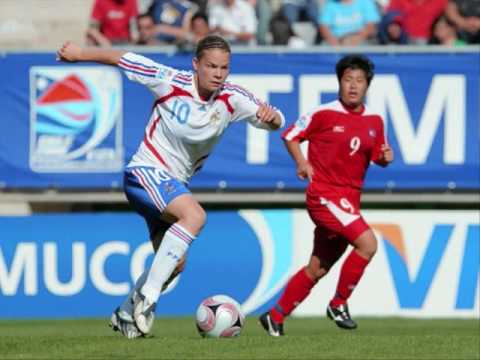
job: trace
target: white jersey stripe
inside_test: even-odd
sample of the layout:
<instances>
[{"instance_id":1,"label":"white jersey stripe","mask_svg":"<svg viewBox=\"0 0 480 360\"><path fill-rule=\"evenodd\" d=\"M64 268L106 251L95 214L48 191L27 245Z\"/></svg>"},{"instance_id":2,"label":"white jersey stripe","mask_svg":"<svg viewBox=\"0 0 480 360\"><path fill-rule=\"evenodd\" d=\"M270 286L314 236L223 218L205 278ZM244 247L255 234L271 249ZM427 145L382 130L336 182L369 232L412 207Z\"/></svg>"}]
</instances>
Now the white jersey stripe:
<instances>
[{"instance_id":1,"label":"white jersey stripe","mask_svg":"<svg viewBox=\"0 0 480 360\"><path fill-rule=\"evenodd\" d=\"M179 73L173 78L175 79L179 78L177 79L183 80L187 82L191 81L192 77L192 74L185 74Z\"/></svg>"},{"instance_id":2,"label":"white jersey stripe","mask_svg":"<svg viewBox=\"0 0 480 360\"><path fill-rule=\"evenodd\" d=\"M144 173L140 170L139 172L138 170L138 174L143 181L143 184L147 191L151 197L155 202L160 210L163 210L166 206L166 205L161 196L158 196L155 190L155 186L153 186L149 183L148 179Z\"/></svg>"},{"instance_id":3,"label":"white jersey stripe","mask_svg":"<svg viewBox=\"0 0 480 360\"><path fill-rule=\"evenodd\" d=\"M161 212L164 208L161 204L150 186L146 181L141 173L136 169L135 168L132 172L137 178L142 186L144 187L147 192L154 203Z\"/></svg>"},{"instance_id":4,"label":"white jersey stripe","mask_svg":"<svg viewBox=\"0 0 480 360\"><path fill-rule=\"evenodd\" d=\"M133 68L138 70L158 72L158 67L154 65L148 65L138 62L127 59L124 57L122 57L119 62L121 64L127 67Z\"/></svg>"},{"instance_id":5,"label":"white jersey stripe","mask_svg":"<svg viewBox=\"0 0 480 360\"><path fill-rule=\"evenodd\" d=\"M131 65L124 63L121 61L120 60L119 65L127 71L133 72L147 76L155 77L157 70L155 69L146 69L139 66Z\"/></svg>"},{"instance_id":6,"label":"white jersey stripe","mask_svg":"<svg viewBox=\"0 0 480 360\"><path fill-rule=\"evenodd\" d=\"M296 126L295 126L288 130L284 136L285 139L289 141L290 141L296 137L298 135L299 135L302 130Z\"/></svg>"},{"instance_id":7,"label":"white jersey stripe","mask_svg":"<svg viewBox=\"0 0 480 360\"><path fill-rule=\"evenodd\" d=\"M163 199L162 194L158 191L157 187L157 183L152 179L151 173L150 175L147 170L143 168L139 170L142 172L142 173L146 181L151 188L153 192L153 193L160 202L163 210L166 206L166 202Z\"/></svg>"},{"instance_id":8,"label":"white jersey stripe","mask_svg":"<svg viewBox=\"0 0 480 360\"><path fill-rule=\"evenodd\" d=\"M182 80L176 79L174 79L171 81L182 85L188 85L191 83Z\"/></svg>"},{"instance_id":9,"label":"white jersey stripe","mask_svg":"<svg viewBox=\"0 0 480 360\"><path fill-rule=\"evenodd\" d=\"M259 105L261 104L261 101L253 95L246 90L242 88L239 86L228 83L225 83L224 86L225 89L228 90L237 92L242 95L246 97L256 104Z\"/></svg>"},{"instance_id":10,"label":"white jersey stripe","mask_svg":"<svg viewBox=\"0 0 480 360\"><path fill-rule=\"evenodd\" d=\"M150 74L146 73L133 70L127 69L124 70L128 73L130 73L137 74L143 76L151 78L155 78L155 74Z\"/></svg>"}]
</instances>

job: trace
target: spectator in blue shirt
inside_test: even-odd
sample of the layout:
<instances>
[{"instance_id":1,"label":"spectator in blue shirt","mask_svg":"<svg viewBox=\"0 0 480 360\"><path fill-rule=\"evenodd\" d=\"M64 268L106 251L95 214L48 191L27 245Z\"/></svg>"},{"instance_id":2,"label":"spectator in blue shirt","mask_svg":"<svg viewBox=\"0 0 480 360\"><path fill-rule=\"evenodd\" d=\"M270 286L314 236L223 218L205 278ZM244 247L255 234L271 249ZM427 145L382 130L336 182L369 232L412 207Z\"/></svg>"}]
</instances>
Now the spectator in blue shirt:
<instances>
[{"instance_id":1,"label":"spectator in blue shirt","mask_svg":"<svg viewBox=\"0 0 480 360\"><path fill-rule=\"evenodd\" d=\"M187 0L154 0L148 11L148 12L155 22L155 32L157 40L163 43L177 43L185 40L191 32L191 19L197 8L196 5Z\"/></svg>"},{"instance_id":2,"label":"spectator in blue shirt","mask_svg":"<svg viewBox=\"0 0 480 360\"><path fill-rule=\"evenodd\" d=\"M368 39L375 35L376 31L376 25L380 19L378 10L373 0L328 0L322 10L320 17L320 32L324 40L327 44L336 46L339 45L360 45L366 43Z\"/></svg>"}]
</instances>

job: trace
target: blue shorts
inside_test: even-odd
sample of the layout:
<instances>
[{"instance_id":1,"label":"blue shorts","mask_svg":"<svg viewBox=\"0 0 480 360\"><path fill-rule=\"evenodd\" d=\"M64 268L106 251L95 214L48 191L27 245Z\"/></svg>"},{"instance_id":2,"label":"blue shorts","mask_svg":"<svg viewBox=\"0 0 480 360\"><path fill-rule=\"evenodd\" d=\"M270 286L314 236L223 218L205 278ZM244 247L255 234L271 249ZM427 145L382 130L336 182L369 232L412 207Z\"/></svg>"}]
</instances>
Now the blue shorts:
<instances>
[{"instance_id":1,"label":"blue shorts","mask_svg":"<svg viewBox=\"0 0 480 360\"><path fill-rule=\"evenodd\" d=\"M127 198L132 207L141 215L145 218L152 239L156 232L170 226L170 225L161 219L161 215L169 203L178 196L184 194L192 194L186 185L170 175L167 171L152 167L140 166L126 168L124 174L124 190Z\"/></svg>"}]
</instances>

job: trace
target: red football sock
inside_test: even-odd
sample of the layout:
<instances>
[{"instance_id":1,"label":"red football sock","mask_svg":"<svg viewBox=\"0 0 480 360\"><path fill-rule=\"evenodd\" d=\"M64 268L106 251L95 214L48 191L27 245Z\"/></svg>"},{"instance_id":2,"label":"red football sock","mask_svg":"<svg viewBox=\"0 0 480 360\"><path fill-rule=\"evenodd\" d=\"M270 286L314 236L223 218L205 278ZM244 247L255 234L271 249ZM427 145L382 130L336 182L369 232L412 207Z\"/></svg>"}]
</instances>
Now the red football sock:
<instances>
[{"instance_id":1,"label":"red football sock","mask_svg":"<svg viewBox=\"0 0 480 360\"><path fill-rule=\"evenodd\" d=\"M360 255L354 249L346 259L342 266L338 283L335 296L331 301L330 304L333 307L337 307L346 303L351 294L361 278L367 265L369 264L370 260L364 258Z\"/></svg>"},{"instance_id":2,"label":"red football sock","mask_svg":"<svg viewBox=\"0 0 480 360\"><path fill-rule=\"evenodd\" d=\"M285 317L289 315L308 295L315 284L315 282L306 275L305 268L302 268L290 279L280 299L273 309L269 312L274 322L279 323L283 323Z\"/></svg>"}]
</instances>

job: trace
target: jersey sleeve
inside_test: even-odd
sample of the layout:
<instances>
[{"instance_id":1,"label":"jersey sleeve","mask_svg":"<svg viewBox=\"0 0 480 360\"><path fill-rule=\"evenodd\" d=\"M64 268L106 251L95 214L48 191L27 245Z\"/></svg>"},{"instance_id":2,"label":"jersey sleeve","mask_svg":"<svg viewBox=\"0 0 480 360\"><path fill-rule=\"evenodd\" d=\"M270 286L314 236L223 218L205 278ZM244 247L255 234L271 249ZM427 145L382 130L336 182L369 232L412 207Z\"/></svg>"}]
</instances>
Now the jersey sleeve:
<instances>
[{"instance_id":1,"label":"jersey sleeve","mask_svg":"<svg viewBox=\"0 0 480 360\"><path fill-rule=\"evenodd\" d=\"M303 115L287 128L281 135L283 140L290 141L295 141L302 142L309 139L310 134L309 129L314 113L310 112Z\"/></svg>"},{"instance_id":2,"label":"jersey sleeve","mask_svg":"<svg viewBox=\"0 0 480 360\"><path fill-rule=\"evenodd\" d=\"M247 90L242 87L236 85L226 84L224 87L232 93L233 114L232 119L233 122L238 121L245 120L255 127L262 129L271 130L269 125L259 120L256 115L260 106L263 102L257 98ZM275 107L269 105L281 116L281 123L280 127L284 127L285 119L283 113Z\"/></svg>"},{"instance_id":3,"label":"jersey sleeve","mask_svg":"<svg viewBox=\"0 0 480 360\"><path fill-rule=\"evenodd\" d=\"M179 73L179 71L170 67L157 63L150 59L134 53L128 52L122 56L118 64L118 65L124 72L128 79L140 83L150 88L155 93L160 96L169 90L169 86L174 77Z\"/></svg>"},{"instance_id":4,"label":"jersey sleeve","mask_svg":"<svg viewBox=\"0 0 480 360\"><path fill-rule=\"evenodd\" d=\"M375 140L373 150L371 154L371 161L378 163L379 156L382 150L381 149L384 144L386 144L386 137L385 137L383 121L379 116L378 119L377 123L375 127Z\"/></svg>"}]
</instances>

